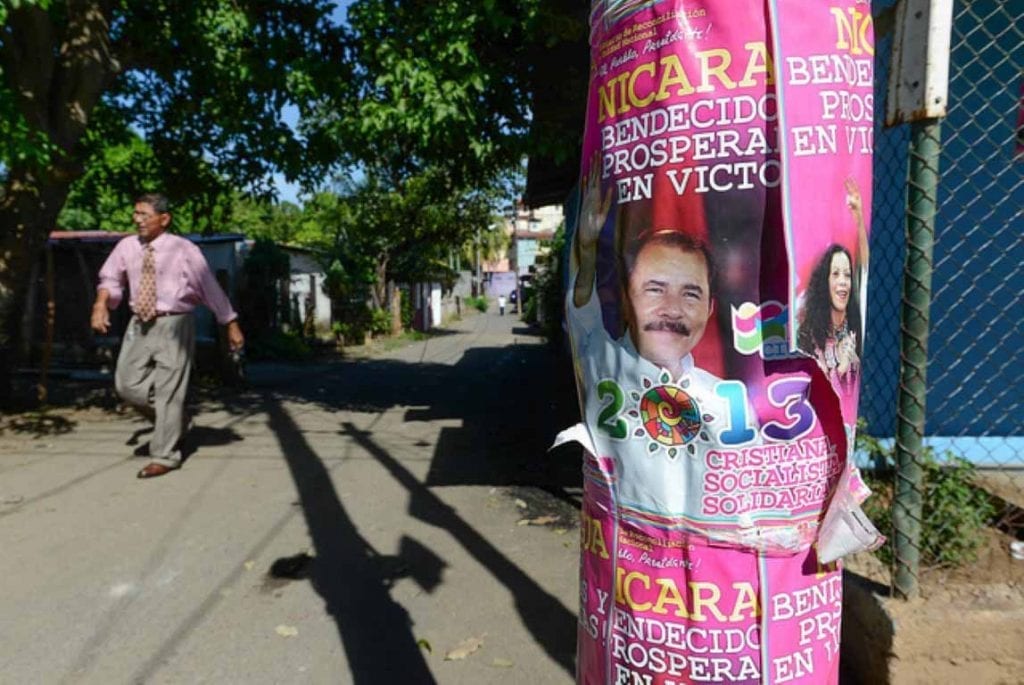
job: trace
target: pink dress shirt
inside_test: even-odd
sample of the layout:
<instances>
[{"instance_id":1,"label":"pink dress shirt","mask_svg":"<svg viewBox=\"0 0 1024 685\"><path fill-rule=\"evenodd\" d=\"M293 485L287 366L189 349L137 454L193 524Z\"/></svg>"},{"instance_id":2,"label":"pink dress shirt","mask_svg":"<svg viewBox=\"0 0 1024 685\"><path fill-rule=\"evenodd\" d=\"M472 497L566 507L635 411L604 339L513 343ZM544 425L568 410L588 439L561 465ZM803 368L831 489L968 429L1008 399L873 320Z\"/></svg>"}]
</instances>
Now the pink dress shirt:
<instances>
[{"instance_id":1,"label":"pink dress shirt","mask_svg":"<svg viewBox=\"0 0 1024 685\"><path fill-rule=\"evenodd\" d=\"M238 317L229 300L217 282L199 248L187 239L168 233L163 233L152 241L156 270L157 314L191 312L198 303L205 304L213 313L218 323L224 325ZM132 294L138 292L141 275L144 245L138 236L130 236L119 241L99 271L99 287L109 292L108 307L114 310L122 300L125 278ZM129 303L134 312L134 298Z\"/></svg>"}]
</instances>

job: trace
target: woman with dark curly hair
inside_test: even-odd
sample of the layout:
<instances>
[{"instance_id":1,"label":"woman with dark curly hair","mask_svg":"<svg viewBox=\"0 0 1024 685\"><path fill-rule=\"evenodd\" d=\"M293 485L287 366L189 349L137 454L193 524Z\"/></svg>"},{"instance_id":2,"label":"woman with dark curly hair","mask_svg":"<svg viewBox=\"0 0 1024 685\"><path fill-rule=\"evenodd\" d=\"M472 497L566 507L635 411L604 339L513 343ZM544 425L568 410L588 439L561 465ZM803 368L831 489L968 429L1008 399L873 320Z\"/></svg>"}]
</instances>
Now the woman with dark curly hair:
<instances>
[{"instance_id":1,"label":"woman with dark curly hair","mask_svg":"<svg viewBox=\"0 0 1024 685\"><path fill-rule=\"evenodd\" d=\"M846 248L838 244L830 245L815 267L805 292L803 307L799 318L798 347L813 355L836 389L848 392L854 390L860 365L862 332L860 300L860 289L865 281L868 257L867 238L863 217L859 188L851 178L846 181L847 203L857 223L859 236L859 260L855 260Z\"/></svg>"},{"instance_id":2,"label":"woman with dark curly hair","mask_svg":"<svg viewBox=\"0 0 1024 685\"><path fill-rule=\"evenodd\" d=\"M814 355L822 369L834 383L838 382L847 385L859 367L861 349L859 340L860 320L859 302L853 280L853 262L849 251L840 245L834 243L826 251L812 273L806 292L798 337L798 345L801 349Z\"/></svg>"}]
</instances>

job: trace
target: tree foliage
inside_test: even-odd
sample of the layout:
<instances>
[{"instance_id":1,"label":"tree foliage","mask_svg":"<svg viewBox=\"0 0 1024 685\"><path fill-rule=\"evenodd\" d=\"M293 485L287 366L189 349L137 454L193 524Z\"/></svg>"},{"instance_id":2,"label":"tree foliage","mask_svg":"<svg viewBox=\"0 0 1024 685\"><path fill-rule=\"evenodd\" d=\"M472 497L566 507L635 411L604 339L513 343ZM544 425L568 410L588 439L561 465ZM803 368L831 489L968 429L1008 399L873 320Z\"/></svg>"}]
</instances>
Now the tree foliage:
<instances>
[{"instance_id":1,"label":"tree foliage","mask_svg":"<svg viewBox=\"0 0 1024 685\"><path fill-rule=\"evenodd\" d=\"M181 185L166 177L166 169L146 141L136 134L127 131L124 137L111 136L104 138L90 132L86 137L86 144L93 148L84 165L85 172L71 187L65 204L56 222L57 227L68 230L132 231L131 214L133 199L143 192L161 192ZM191 183L201 184L201 188L178 198L172 205L174 217L173 230L182 233L209 234L229 230L229 222L237 203L234 198L240 195L232 189L228 180L214 172L209 164L197 164L189 178Z\"/></svg>"},{"instance_id":2,"label":"tree foliage","mask_svg":"<svg viewBox=\"0 0 1024 685\"><path fill-rule=\"evenodd\" d=\"M453 255L466 242L494 222L495 208L500 200L500 192L496 187L470 188L456 186L443 169L431 168L405 179L399 187L389 186L379 177L365 177L358 182L339 188L339 205L348 208L338 215L335 254L341 255L346 273L359 274L364 280L367 269L371 270L371 296L375 306L383 307L386 301L386 287L389 282L439 281L450 285L454 275L451 265Z\"/></svg>"},{"instance_id":3,"label":"tree foliage","mask_svg":"<svg viewBox=\"0 0 1024 685\"><path fill-rule=\"evenodd\" d=\"M15 3L9 1L0 39L4 87L0 100L14 116L7 118L2 162L12 171L25 160L58 161L47 149L69 163L90 150L77 144L88 130L110 134L102 119L140 131L158 156L183 173L204 162L241 185L266 190L271 171L281 171L292 180L317 174L316 162L331 163L337 154L332 145L312 146L326 141L311 129L299 136L284 122L283 109L291 105L307 118L326 103L346 100L331 89L346 87L345 33L330 21L332 4L323 0L258 2L205 0ZM11 135L22 129L32 130L32 135Z\"/></svg>"},{"instance_id":4,"label":"tree foliage","mask_svg":"<svg viewBox=\"0 0 1024 685\"><path fill-rule=\"evenodd\" d=\"M529 122L525 51L528 42L527 34L538 0L455 0L447 2L408 2L401 0L358 0L349 9L358 100L354 117L339 121L338 132L349 142L348 153L354 161L390 174L392 182L429 166L443 166L456 184L491 176L495 170L508 168L520 159Z\"/></svg>"}]
</instances>

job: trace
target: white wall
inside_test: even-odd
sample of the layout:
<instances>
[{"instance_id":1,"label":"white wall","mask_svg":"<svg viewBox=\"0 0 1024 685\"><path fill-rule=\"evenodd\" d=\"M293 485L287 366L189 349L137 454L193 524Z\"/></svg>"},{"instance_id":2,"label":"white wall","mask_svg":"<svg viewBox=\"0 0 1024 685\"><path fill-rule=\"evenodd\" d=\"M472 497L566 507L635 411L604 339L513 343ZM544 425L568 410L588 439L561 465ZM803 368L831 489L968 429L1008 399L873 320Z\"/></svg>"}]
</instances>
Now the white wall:
<instances>
[{"instance_id":1,"label":"white wall","mask_svg":"<svg viewBox=\"0 0 1024 685\"><path fill-rule=\"evenodd\" d=\"M318 331L325 332L330 330L331 324L331 303L323 287L325 276L322 272L316 273L294 273L290 276L289 293L292 307L301 323L306 320L308 296L312 293L312 303L315 311L314 324Z\"/></svg>"}]
</instances>

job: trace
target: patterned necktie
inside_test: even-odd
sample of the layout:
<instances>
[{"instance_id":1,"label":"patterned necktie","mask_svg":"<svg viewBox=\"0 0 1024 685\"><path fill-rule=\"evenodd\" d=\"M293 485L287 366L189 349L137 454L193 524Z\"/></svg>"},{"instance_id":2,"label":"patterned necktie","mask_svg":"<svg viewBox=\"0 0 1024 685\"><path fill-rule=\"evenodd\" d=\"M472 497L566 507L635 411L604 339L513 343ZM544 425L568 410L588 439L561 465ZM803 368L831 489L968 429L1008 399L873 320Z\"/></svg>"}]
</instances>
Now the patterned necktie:
<instances>
[{"instance_id":1,"label":"patterned necktie","mask_svg":"<svg viewBox=\"0 0 1024 685\"><path fill-rule=\"evenodd\" d=\"M147 243L144 249L139 292L136 300L135 313L142 322L148 322L156 317L156 276L154 252L152 245Z\"/></svg>"}]
</instances>

